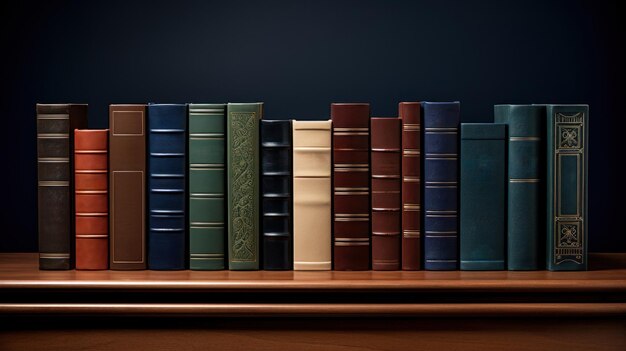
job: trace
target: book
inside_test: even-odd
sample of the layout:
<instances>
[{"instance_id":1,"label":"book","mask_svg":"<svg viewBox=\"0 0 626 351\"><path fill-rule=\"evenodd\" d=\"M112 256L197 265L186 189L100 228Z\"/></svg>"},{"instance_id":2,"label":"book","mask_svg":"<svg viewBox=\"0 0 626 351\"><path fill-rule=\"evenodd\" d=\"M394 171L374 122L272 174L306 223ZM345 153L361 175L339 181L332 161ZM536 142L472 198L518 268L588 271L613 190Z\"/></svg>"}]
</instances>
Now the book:
<instances>
[{"instance_id":1,"label":"book","mask_svg":"<svg viewBox=\"0 0 626 351\"><path fill-rule=\"evenodd\" d=\"M589 148L588 135L589 109L588 105L546 105L547 125L547 212L547 268L552 271L579 270L586 270L588 263L587 255L588 249L588 152Z\"/></svg>"},{"instance_id":2,"label":"book","mask_svg":"<svg viewBox=\"0 0 626 351\"><path fill-rule=\"evenodd\" d=\"M72 176L74 151L74 129L87 128L87 104L36 104L37 133L38 209L39 268L45 270L65 270L73 268L74 236L74 180Z\"/></svg>"},{"instance_id":3,"label":"book","mask_svg":"<svg viewBox=\"0 0 626 351\"><path fill-rule=\"evenodd\" d=\"M148 268L154 270L177 270L186 269L186 160L187 104L154 104L150 103L147 108L149 133L148 138L148 226L149 230L148 243Z\"/></svg>"},{"instance_id":4,"label":"book","mask_svg":"<svg viewBox=\"0 0 626 351\"><path fill-rule=\"evenodd\" d=\"M146 104L119 104L109 106L109 201L110 260L109 265L111 270L141 270L147 268L146 249L146 137L145 133L146 117Z\"/></svg>"},{"instance_id":5,"label":"book","mask_svg":"<svg viewBox=\"0 0 626 351\"><path fill-rule=\"evenodd\" d=\"M99 130L91 129L74 129L74 138L75 220L75 249L76 257L75 266L77 270L108 270L108 220L108 129Z\"/></svg>"},{"instance_id":6,"label":"book","mask_svg":"<svg viewBox=\"0 0 626 351\"><path fill-rule=\"evenodd\" d=\"M293 135L293 222L294 270L328 270L332 269L331 215L331 121L294 121L292 123Z\"/></svg>"},{"instance_id":7,"label":"book","mask_svg":"<svg viewBox=\"0 0 626 351\"><path fill-rule=\"evenodd\" d=\"M458 268L458 133L460 117L460 102L423 102L424 144L425 159L424 166L424 268L428 270L454 270Z\"/></svg>"},{"instance_id":8,"label":"book","mask_svg":"<svg viewBox=\"0 0 626 351\"><path fill-rule=\"evenodd\" d=\"M401 248L402 270L419 270L421 266L421 172L421 104L417 102L400 102L399 107L399 115L402 122L402 240Z\"/></svg>"},{"instance_id":9,"label":"book","mask_svg":"<svg viewBox=\"0 0 626 351\"><path fill-rule=\"evenodd\" d=\"M334 245L333 262L335 270L368 270L370 266L370 197L369 122L370 108L368 103L332 103L331 108L331 117L333 128L333 230Z\"/></svg>"},{"instance_id":10,"label":"book","mask_svg":"<svg viewBox=\"0 0 626 351\"><path fill-rule=\"evenodd\" d=\"M229 270L259 270L259 217L259 200L260 196L259 177L259 121L262 117L263 111L263 103L228 103L227 108L226 126L227 134L227 193L228 199L227 203L228 223L228 248Z\"/></svg>"},{"instance_id":11,"label":"book","mask_svg":"<svg viewBox=\"0 0 626 351\"><path fill-rule=\"evenodd\" d=\"M401 176L401 120L397 118L380 118L372 117L371 122L371 187L372 191L371 198L372 248L372 270L399 270L401 261L401 189L402 185Z\"/></svg>"},{"instance_id":12,"label":"book","mask_svg":"<svg viewBox=\"0 0 626 351\"><path fill-rule=\"evenodd\" d=\"M494 105L494 122L499 123L505 123L508 127L508 162L507 219L507 265L509 270L535 270L544 268L545 208L545 146L546 138L545 106L527 105Z\"/></svg>"},{"instance_id":13,"label":"book","mask_svg":"<svg viewBox=\"0 0 626 351\"><path fill-rule=\"evenodd\" d=\"M460 266L461 270L505 270L506 194L506 124L478 123L461 123L460 172Z\"/></svg>"},{"instance_id":14,"label":"book","mask_svg":"<svg viewBox=\"0 0 626 351\"><path fill-rule=\"evenodd\" d=\"M292 200L291 196L292 190L291 160L292 128L290 120L260 120L261 144L261 190L262 196L261 207L262 221L261 225L263 236L263 270L291 270L293 266L292 225Z\"/></svg>"},{"instance_id":15,"label":"book","mask_svg":"<svg viewBox=\"0 0 626 351\"><path fill-rule=\"evenodd\" d=\"M225 243L226 239L225 218L225 189L226 181L224 165L226 157L225 148L225 104L189 104L189 118L188 122L189 134L188 158L189 166L189 232L190 270L220 270L225 268Z\"/></svg>"}]
</instances>

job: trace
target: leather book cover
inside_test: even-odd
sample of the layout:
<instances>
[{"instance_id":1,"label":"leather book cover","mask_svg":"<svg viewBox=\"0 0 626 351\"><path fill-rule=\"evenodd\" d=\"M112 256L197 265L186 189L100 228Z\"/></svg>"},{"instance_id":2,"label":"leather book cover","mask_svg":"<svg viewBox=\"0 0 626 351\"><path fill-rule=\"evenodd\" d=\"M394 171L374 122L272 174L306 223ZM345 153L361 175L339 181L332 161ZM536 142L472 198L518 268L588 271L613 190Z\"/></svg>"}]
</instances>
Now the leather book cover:
<instances>
[{"instance_id":1,"label":"leather book cover","mask_svg":"<svg viewBox=\"0 0 626 351\"><path fill-rule=\"evenodd\" d=\"M372 270L399 270L401 261L401 189L402 185L401 178L401 120L397 118L379 118L373 117L371 121L371 188L372 254Z\"/></svg>"},{"instance_id":2,"label":"leather book cover","mask_svg":"<svg viewBox=\"0 0 626 351\"><path fill-rule=\"evenodd\" d=\"M545 106L523 105L494 105L494 122L508 125L508 173L507 214L507 262L508 270L536 270L545 268L545 195L545 149L546 137Z\"/></svg>"},{"instance_id":3,"label":"leather book cover","mask_svg":"<svg viewBox=\"0 0 626 351\"><path fill-rule=\"evenodd\" d=\"M332 269L331 213L331 121L297 121L292 121L293 129L293 222L294 270L328 270Z\"/></svg>"},{"instance_id":4,"label":"leather book cover","mask_svg":"<svg viewBox=\"0 0 626 351\"><path fill-rule=\"evenodd\" d=\"M73 268L74 260L74 237L75 233L74 218L74 180L73 174L74 142L74 129L87 128L87 104L36 104L37 132L38 209L39 268L45 270L65 270Z\"/></svg>"},{"instance_id":5,"label":"leather book cover","mask_svg":"<svg viewBox=\"0 0 626 351\"><path fill-rule=\"evenodd\" d=\"M189 104L189 147L189 232L190 270L220 270L225 268L225 244L226 240L225 217L225 191L226 181L224 165L226 157L225 148L225 104Z\"/></svg>"},{"instance_id":6,"label":"leather book cover","mask_svg":"<svg viewBox=\"0 0 626 351\"><path fill-rule=\"evenodd\" d=\"M335 270L368 270L370 266L370 181L369 137L370 107L368 103L332 103L331 108L331 118L333 126L333 230L334 246L333 261Z\"/></svg>"},{"instance_id":7,"label":"leather book cover","mask_svg":"<svg viewBox=\"0 0 626 351\"><path fill-rule=\"evenodd\" d=\"M292 167L291 158L292 128L290 120L260 120L261 144L261 187L262 199L261 204L263 244L262 257L264 270L291 270L293 266L292 227L291 218L292 208L292 187L291 183L292 177L291 173Z\"/></svg>"},{"instance_id":8,"label":"leather book cover","mask_svg":"<svg viewBox=\"0 0 626 351\"><path fill-rule=\"evenodd\" d=\"M110 237L110 270L141 270L147 268L146 249L146 148L146 105L141 104L109 105L109 188L110 194L109 208L110 221L109 225Z\"/></svg>"},{"instance_id":9,"label":"leather book cover","mask_svg":"<svg viewBox=\"0 0 626 351\"><path fill-rule=\"evenodd\" d=\"M460 270L505 270L506 194L506 124L478 123L461 123L460 205Z\"/></svg>"},{"instance_id":10,"label":"leather book cover","mask_svg":"<svg viewBox=\"0 0 626 351\"><path fill-rule=\"evenodd\" d=\"M109 247L108 224L109 219L108 212L108 130L82 129L75 129L74 134L74 146L75 212L75 247L76 259L75 266L77 270L108 270Z\"/></svg>"},{"instance_id":11,"label":"leather book cover","mask_svg":"<svg viewBox=\"0 0 626 351\"><path fill-rule=\"evenodd\" d=\"M458 133L460 118L460 102L423 102L424 144L425 159L424 164L424 268L428 270L456 270L458 266Z\"/></svg>"},{"instance_id":12,"label":"leather book cover","mask_svg":"<svg viewBox=\"0 0 626 351\"><path fill-rule=\"evenodd\" d=\"M400 102L399 107L399 115L402 122L402 239L401 250L402 270L417 270L421 269L421 156L421 102Z\"/></svg>"},{"instance_id":13,"label":"leather book cover","mask_svg":"<svg viewBox=\"0 0 626 351\"><path fill-rule=\"evenodd\" d=\"M154 270L180 270L186 268L186 168L187 104L149 104L147 109L148 141L148 224L149 231L148 240L148 268Z\"/></svg>"},{"instance_id":14,"label":"leather book cover","mask_svg":"<svg viewBox=\"0 0 626 351\"><path fill-rule=\"evenodd\" d=\"M547 230L547 268L552 271L587 270L588 260L588 159L589 141L588 137L589 109L588 105L546 105L547 125Z\"/></svg>"},{"instance_id":15,"label":"leather book cover","mask_svg":"<svg viewBox=\"0 0 626 351\"><path fill-rule=\"evenodd\" d=\"M263 103L228 103L227 108L226 126L227 134L227 193L228 199L227 203L228 223L228 257L230 270L256 270L260 269L259 248L260 217L259 210L260 189L259 182L259 122L262 117L263 109Z\"/></svg>"}]
</instances>

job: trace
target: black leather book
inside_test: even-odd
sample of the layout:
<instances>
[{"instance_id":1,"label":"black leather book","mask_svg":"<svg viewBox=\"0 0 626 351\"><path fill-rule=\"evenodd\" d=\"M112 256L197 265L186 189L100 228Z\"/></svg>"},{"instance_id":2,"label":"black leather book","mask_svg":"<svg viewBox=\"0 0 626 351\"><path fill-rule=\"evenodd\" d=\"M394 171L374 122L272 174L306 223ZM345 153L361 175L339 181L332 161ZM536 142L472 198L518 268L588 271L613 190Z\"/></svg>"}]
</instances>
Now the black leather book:
<instances>
[{"instance_id":1,"label":"black leather book","mask_svg":"<svg viewBox=\"0 0 626 351\"><path fill-rule=\"evenodd\" d=\"M267 270L291 270L293 265L292 230L292 210L291 157L292 151L291 120L261 120L261 157L262 165L261 170L262 216L263 268Z\"/></svg>"}]
</instances>

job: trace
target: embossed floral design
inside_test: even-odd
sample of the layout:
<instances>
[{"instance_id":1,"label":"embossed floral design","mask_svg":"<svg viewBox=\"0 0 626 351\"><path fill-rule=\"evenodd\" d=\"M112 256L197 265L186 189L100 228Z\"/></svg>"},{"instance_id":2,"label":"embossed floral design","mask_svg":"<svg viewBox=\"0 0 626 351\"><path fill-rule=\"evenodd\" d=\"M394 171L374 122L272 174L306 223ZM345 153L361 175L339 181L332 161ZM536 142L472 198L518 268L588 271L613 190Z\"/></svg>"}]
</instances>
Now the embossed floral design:
<instances>
[{"instance_id":1,"label":"embossed floral design","mask_svg":"<svg viewBox=\"0 0 626 351\"><path fill-rule=\"evenodd\" d=\"M578 132L577 128L562 128L561 131L561 135L560 146L562 147L566 147L570 148L579 146L578 145Z\"/></svg>"},{"instance_id":2,"label":"embossed floral design","mask_svg":"<svg viewBox=\"0 0 626 351\"><path fill-rule=\"evenodd\" d=\"M570 224L564 224L561 226L559 242L559 247L579 247L579 242L578 229L576 225Z\"/></svg>"}]
</instances>

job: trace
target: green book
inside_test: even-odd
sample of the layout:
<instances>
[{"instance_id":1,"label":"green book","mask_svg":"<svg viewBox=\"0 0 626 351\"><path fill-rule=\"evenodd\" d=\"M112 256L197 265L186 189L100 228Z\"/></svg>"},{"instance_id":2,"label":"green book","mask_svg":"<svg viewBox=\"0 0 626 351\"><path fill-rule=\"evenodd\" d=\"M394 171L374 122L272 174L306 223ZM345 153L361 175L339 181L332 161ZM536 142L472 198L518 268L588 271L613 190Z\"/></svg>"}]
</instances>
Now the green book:
<instances>
[{"instance_id":1,"label":"green book","mask_svg":"<svg viewBox=\"0 0 626 351\"><path fill-rule=\"evenodd\" d=\"M571 270L587 270L588 214L588 208L587 204L588 194L587 166L588 162L588 122L589 118L588 105L546 105L547 123L547 268L552 271Z\"/></svg>"},{"instance_id":2,"label":"green book","mask_svg":"<svg viewBox=\"0 0 626 351\"><path fill-rule=\"evenodd\" d=\"M224 168L225 158L225 104L189 104L189 156L188 160L189 172L189 233L190 270L220 270L225 268L225 196L225 173Z\"/></svg>"},{"instance_id":3,"label":"green book","mask_svg":"<svg viewBox=\"0 0 626 351\"><path fill-rule=\"evenodd\" d=\"M262 117L263 103L227 103L227 169L228 199L227 203L228 231L228 254L230 270L259 270L259 199L260 195L259 186L259 124Z\"/></svg>"}]
</instances>

